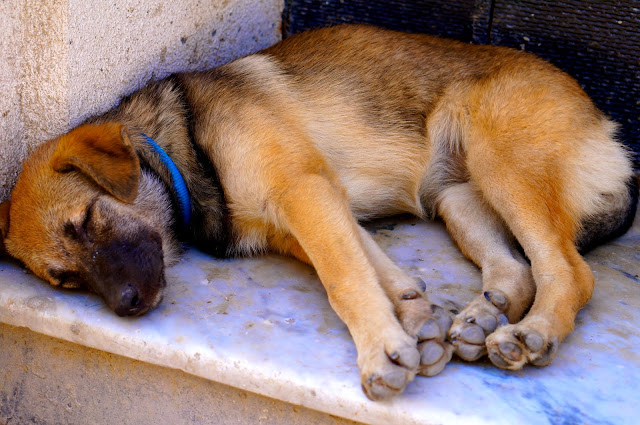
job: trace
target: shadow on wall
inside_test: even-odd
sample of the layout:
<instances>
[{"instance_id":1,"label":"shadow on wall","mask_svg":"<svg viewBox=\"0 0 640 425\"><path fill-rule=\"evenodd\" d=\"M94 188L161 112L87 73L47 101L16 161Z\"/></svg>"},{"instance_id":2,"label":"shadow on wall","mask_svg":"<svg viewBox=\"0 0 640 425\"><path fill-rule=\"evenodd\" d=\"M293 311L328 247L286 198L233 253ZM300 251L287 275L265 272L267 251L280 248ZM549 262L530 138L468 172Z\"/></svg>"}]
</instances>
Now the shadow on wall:
<instances>
[{"instance_id":1,"label":"shadow on wall","mask_svg":"<svg viewBox=\"0 0 640 425\"><path fill-rule=\"evenodd\" d=\"M269 46L281 39L281 23L283 0L232 0L209 2L190 0L171 2L164 0L128 0L121 2L102 0L87 2L72 0L64 2L30 2L26 0L7 0L0 3L0 91L4 95L0 100L0 200L6 199L15 182L24 156L42 141L55 136L82 122L87 117L101 113L113 107L119 99L141 87L151 79L157 79L178 71L206 69Z\"/></svg>"}]
</instances>

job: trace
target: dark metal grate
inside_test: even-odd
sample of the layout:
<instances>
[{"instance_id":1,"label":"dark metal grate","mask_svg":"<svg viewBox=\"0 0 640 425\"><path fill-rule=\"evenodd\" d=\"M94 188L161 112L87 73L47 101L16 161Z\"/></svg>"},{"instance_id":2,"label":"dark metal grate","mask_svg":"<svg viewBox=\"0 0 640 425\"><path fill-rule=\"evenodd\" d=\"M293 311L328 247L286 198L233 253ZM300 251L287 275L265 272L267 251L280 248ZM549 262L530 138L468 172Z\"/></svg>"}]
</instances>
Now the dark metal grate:
<instances>
[{"instance_id":1,"label":"dark metal grate","mask_svg":"<svg viewBox=\"0 0 640 425\"><path fill-rule=\"evenodd\" d=\"M359 1L349 0L287 0L285 11L285 36L312 28L343 23L367 23L391 29L413 32L433 34L465 41L471 41L474 34L473 22L476 17L488 21L490 1L458 1L424 0L413 1L407 0L363 0Z\"/></svg>"}]
</instances>

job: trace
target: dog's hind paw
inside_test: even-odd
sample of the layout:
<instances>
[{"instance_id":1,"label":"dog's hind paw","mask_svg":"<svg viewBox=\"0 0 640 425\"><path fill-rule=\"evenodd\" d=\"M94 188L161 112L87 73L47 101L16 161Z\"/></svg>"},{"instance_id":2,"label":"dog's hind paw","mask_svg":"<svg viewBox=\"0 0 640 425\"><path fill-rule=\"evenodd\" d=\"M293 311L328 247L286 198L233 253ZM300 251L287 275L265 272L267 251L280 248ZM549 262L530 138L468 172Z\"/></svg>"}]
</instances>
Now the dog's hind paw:
<instances>
[{"instance_id":1,"label":"dog's hind paw","mask_svg":"<svg viewBox=\"0 0 640 425\"><path fill-rule=\"evenodd\" d=\"M490 361L496 366L505 369L514 370L518 370L528 363L537 366L544 366L550 363L554 359L559 347L559 339L556 337L545 336L543 331L537 330L527 322L540 322L536 320L525 320L517 324L505 326L499 329L487 338L486 344Z\"/></svg>"},{"instance_id":2,"label":"dog's hind paw","mask_svg":"<svg viewBox=\"0 0 640 425\"><path fill-rule=\"evenodd\" d=\"M509 323L504 313L508 306L508 301L505 295L499 289L486 292L475 299L460 312L455 318L449 332L449 340L453 346L457 355L461 358L468 361L472 361L476 360L488 352L485 343L486 337L500 327Z\"/></svg>"}]
</instances>

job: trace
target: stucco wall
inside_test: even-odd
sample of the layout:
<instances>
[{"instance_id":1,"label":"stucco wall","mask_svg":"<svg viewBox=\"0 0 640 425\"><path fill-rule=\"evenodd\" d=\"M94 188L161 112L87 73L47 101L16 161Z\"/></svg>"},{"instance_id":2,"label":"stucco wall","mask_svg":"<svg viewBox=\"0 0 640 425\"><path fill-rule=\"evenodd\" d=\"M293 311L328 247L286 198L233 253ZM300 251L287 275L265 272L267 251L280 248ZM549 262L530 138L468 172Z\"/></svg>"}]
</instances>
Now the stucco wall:
<instances>
[{"instance_id":1,"label":"stucco wall","mask_svg":"<svg viewBox=\"0 0 640 425\"><path fill-rule=\"evenodd\" d=\"M87 117L108 110L123 96L142 86L150 79L157 79L176 71L209 68L273 44L281 38L281 18L285 0L124 0L116 2L109 0L41 0L1 0L0 8L0 200L7 199L17 177L21 162L27 152L39 143L69 129Z\"/></svg>"}]
</instances>

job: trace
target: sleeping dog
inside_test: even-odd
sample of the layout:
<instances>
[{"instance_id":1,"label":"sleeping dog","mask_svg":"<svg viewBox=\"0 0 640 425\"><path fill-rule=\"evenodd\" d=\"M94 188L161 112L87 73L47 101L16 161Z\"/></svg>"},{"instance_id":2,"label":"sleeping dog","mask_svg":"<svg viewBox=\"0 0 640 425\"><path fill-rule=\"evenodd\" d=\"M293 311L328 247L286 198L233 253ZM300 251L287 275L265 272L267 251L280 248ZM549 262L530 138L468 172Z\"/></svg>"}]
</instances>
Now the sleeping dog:
<instances>
[{"instance_id":1,"label":"sleeping dog","mask_svg":"<svg viewBox=\"0 0 640 425\"><path fill-rule=\"evenodd\" d=\"M576 313L591 297L595 278L579 252L623 233L634 218L638 190L628 152L614 140L616 125L600 112L572 78L536 56L506 48L470 45L424 35L406 34L363 26L340 26L301 33L258 53L205 72L177 74L150 84L122 100L116 108L38 147L27 160L10 199L0 207L0 226L6 251L54 286L87 288L101 295L108 306L121 316L142 315L162 301L166 267L178 261L180 241L188 241L218 256L252 254L269 251L290 255L315 267L333 308L347 326L356 345L363 389L370 399L384 399L401 392L416 374L437 375L455 352L463 359L474 360L486 354L497 367L516 370L527 364L546 365L552 361L560 343L573 328ZM385 255L358 221L407 212L423 218L441 217L463 253L483 270L483 292L452 320L443 309L427 300L424 283L409 277Z\"/></svg>"}]
</instances>

